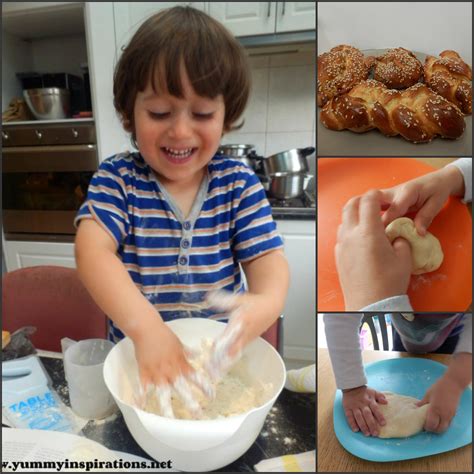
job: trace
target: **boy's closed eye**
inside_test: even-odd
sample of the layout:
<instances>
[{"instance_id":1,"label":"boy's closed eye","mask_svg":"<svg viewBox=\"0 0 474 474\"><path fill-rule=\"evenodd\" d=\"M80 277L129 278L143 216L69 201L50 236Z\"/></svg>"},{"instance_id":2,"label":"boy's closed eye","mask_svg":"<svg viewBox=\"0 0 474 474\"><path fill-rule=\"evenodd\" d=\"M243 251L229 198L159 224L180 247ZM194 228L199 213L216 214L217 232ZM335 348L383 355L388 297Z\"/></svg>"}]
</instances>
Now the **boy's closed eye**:
<instances>
[{"instance_id":1,"label":"boy's closed eye","mask_svg":"<svg viewBox=\"0 0 474 474\"><path fill-rule=\"evenodd\" d=\"M167 118L170 116L170 112L160 112L148 111L150 118L158 120ZM202 120L212 119L214 116L214 112L205 113L197 112L193 112L193 116L197 119Z\"/></svg>"}]
</instances>

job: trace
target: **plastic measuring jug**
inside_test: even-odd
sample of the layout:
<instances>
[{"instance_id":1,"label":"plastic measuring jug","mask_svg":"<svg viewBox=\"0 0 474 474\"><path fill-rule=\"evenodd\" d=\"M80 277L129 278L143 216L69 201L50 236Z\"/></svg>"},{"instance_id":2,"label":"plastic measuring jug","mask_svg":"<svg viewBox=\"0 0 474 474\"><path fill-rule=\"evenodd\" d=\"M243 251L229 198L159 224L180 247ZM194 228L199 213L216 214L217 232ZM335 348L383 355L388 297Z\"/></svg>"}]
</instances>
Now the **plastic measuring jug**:
<instances>
[{"instance_id":1,"label":"plastic measuring jug","mask_svg":"<svg viewBox=\"0 0 474 474\"><path fill-rule=\"evenodd\" d=\"M104 362L109 352L114 346L113 342L102 339L89 339L80 341L68 346L64 352L64 366L66 379L69 387L69 392L71 407L76 414L83 418L90 419L99 419L107 417L117 408L113 398L105 384L103 376L103 368Z\"/></svg>"}]
</instances>

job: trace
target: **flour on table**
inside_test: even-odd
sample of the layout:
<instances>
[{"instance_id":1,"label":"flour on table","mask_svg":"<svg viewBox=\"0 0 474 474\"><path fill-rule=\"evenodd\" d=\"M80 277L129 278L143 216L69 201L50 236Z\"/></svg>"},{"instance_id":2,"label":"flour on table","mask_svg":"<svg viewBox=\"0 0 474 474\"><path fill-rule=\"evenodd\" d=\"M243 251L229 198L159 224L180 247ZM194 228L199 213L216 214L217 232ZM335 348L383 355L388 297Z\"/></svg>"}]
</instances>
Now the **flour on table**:
<instances>
[{"instance_id":1,"label":"flour on table","mask_svg":"<svg viewBox=\"0 0 474 474\"><path fill-rule=\"evenodd\" d=\"M190 382L191 389L202 410L202 415L199 419L218 419L240 414L262 405L268 400L268 396L273 387L271 383L263 383L250 375L247 369L246 357L242 357L215 386L216 396L212 401L208 399ZM189 361L195 370L204 372L205 365L210 356L212 344L212 340L206 339L201 342L202 350L198 356ZM195 419L182 402L181 398L173 393L172 398L172 407L176 418L183 419ZM160 406L155 393L151 392L147 396L144 410L161 416Z\"/></svg>"},{"instance_id":2,"label":"flour on table","mask_svg":"<svg viewBox=\"0 0 474 474\"><path fill-rule=\"evenodd\" d=\"M412 436L422 431L425 423L429 404L418 407L415 405L419 400L413 397L401 395L390 392L383 392L388 403L385 405L380 403L378 406L386 421L386 425L381 427L379 435L380 438L398 438Z\"/></svg>"}]
</instances>

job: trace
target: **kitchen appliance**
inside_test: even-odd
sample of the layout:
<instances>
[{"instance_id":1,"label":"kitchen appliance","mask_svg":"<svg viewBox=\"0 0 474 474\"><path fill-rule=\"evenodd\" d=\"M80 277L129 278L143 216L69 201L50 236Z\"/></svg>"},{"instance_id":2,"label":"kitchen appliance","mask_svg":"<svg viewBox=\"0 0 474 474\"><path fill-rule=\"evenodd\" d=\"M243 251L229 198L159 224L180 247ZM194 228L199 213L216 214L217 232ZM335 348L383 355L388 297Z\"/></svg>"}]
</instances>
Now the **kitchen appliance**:
<instances>
[{"instance_id":1,"label":"kitchen appliance","mask_svg":"<svg viewBox=\"0 0 474 474\"><path fill-rule=\"evenodd\" d=\"M41 88L37 89L32 89L24 90L23 92L25 100L32 114L39 120L55 120L67 118L71 115L70 102L70 94L67 89L53 88Z\"/></svg>"},{"instance_id":2,"label":"kitchen appliance","mask_svg":"<svg viewBox=\"0 0 474 474\"><path fill-rule=\"evenodd\" d=\"M264 404L240 415L210 420L188 420L167 418L146 412L134 406L133 400L138 391L138 372L132 340L125 338L116 345L108 355L104 365L104 379L123 415L128 428L136 441L149 455L158 460L170 459L174 468L186 471L207 471L216 470L231 463L249 449L259 434L267 415L283 388L286 376L285 366L278 352L268 343L259 337L245 348L243 357L249 361L247 368L251 377L265 384L273 384ZM184 344L193 347L198 346L203 338L215 338L225 329L224 323L202 318L174 320L166 323Z\"/></svg>"},{"instance_id":3,"label":"kitchen appliance","mask_svg":"<svg viewBox=\"0 0 474 474\"><path fill-rule=\"evenodd\" d=\"M28 240L73 242L75 233L73 220L86 195L89 182L98 166L95 130L93 121L71 121L70 124L60 123L40 124L3 124L2 137L2 175L3 221L4 236L8 240Z\"/></svg>"}]
</instances>

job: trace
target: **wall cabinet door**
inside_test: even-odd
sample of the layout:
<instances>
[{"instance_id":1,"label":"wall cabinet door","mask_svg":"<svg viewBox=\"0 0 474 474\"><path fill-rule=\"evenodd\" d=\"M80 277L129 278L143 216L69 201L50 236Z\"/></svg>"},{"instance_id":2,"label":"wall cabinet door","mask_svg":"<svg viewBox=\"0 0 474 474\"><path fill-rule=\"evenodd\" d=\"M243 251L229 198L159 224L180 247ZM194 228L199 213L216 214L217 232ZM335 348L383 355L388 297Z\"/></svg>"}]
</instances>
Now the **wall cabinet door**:
<instances>
[{"instance_id":1,"label":"wall cabinet door","mask_svg":"<svg viewBox=\"0 0 474 474\"><path fill-rule=\"evenodd\" d=\"M153 14L164 9L170 8L177 5L186 5L205 11L205 2L114 2L114 10L115 30L117 51L120 53L122 46L126 45L143 21Z\"/></svg>"},{"instance_id":2,"label":"wall cabinet door","mask_svg":"<svg viewBox=\"0 0 474 474\"><path fill-rule=\"evenodd\" d=\"M7 271L12 271L21 268L44 265L54 265L72 268L76 267L74 255L74 243L55 243L39 242L17 241L4 241L4 253L6 261L6 265Z\"/></svg>"},{"instance_id":3,"label":"wall cabinet door","mask_svg":"<svg viewBox=\"0 0 474 474\"><path fill-rule=\"evenodd\" d=\"M284 335L284 346L283 350L285 359L291 359L315 361L316 333L316 302L315 257L316 247L314 221L294 221L286 220L277 222L278 229L283 238L285 245L285 252L290 268L290 287L284 311L284 321L283 325Z\"/></svg>"},{"instance_id":4,"label":"wall cabinet door","mask_svg":"<svg viewBox=\"0 0 474 474\"><path fill-rule=\"evenodd\" d=\"M285 32L303 30L314 30L316 27L316 2L276 2L278 3L276 15L277 20L276 23L276 32Z\"/></svg>"},{"instance_id":5,"label":"wall cabinet door","mask_svg":"<svg viewBox=\"0 0 474 474\"><path fill-rule=\"evenodd\" d=\"M224 24L235 36L245 36L274 33L275 31L275 14L276 2L209 2L209 14Z\"/></svg>"}]
</instances>

